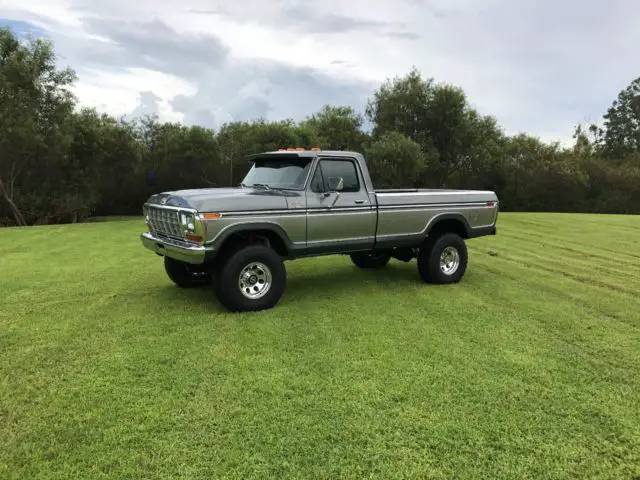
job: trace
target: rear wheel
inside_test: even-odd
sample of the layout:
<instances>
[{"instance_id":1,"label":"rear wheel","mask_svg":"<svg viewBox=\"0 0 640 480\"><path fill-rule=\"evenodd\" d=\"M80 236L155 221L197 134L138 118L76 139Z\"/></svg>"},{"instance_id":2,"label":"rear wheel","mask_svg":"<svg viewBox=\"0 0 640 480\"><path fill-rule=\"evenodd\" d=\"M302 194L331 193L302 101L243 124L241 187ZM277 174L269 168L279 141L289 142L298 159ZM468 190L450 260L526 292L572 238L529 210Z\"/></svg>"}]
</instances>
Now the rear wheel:
<instances>
[{"instance_id":1,"label":"rear wheel","mask_svg":"<svg viewBox=\"0 0 640 480\"><path fill-rule=\"evenodd\" d=\"M353 263L360 268L367 269L381 268L387 265L390 259L390 255L383 253L356 252L350 255L350 257Z\"/></svg>"},{"instance_id":2,"label":"rear wheel","mask_svg":"<svg viewBox=\"0 0 640 480\"><path fill-rule=\"evenodd\" d=\"M420 250L418 258L418 270L422 280L429 283L440 284L456 283L460 281L466 270L468 262L468 253L464 239L454 233L445 233L433 238L427 238Z\"/></svg>"},{"instance_id":3,"label":"rear wheel","mask_svg":"<svg viewBox=\"0 0 640 480\"><path fill-rule=\"evenodd\" d=\"M260 245L250 245L234 252L220 268L215 287L217 297L221 304L231 311L257 311L271 308L276 305L283 294L286 282L286 270L280 255L270 248Z\"/></svg>"},{"instance_id":4,"label":"rear wheel","mask_svg":"<svg viewBox=\"0 0 640 480\"><path fill-rule=\"evenodd\" d=\"M210 272L205 265L194 265L179 261L169 257L164 257L164 262L165 270L169 278L178 286L182 288L191 288L211 283L212 277Z\"/></svg>"}]
</instances>

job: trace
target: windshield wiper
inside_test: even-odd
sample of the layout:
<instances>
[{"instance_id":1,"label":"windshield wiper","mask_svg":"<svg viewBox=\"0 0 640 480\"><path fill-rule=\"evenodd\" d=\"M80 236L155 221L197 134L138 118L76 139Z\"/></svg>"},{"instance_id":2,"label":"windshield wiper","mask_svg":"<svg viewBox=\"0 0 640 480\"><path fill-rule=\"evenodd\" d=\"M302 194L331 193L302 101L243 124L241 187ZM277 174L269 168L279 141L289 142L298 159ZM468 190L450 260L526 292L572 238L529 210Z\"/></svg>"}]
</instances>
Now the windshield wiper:
<instances>
[{"instance_id":1,"label":"windshield wiper","mask_svg":"<svg viewBox=\"0 0 640 480\"><path fill-rule=\"evenodd\" d=\"M248 186L255 187L262 187L266 189L266 190L270 190L273 188L269 186L270 185L259 183L254 183Z\"/></svg>"}]
</instances>

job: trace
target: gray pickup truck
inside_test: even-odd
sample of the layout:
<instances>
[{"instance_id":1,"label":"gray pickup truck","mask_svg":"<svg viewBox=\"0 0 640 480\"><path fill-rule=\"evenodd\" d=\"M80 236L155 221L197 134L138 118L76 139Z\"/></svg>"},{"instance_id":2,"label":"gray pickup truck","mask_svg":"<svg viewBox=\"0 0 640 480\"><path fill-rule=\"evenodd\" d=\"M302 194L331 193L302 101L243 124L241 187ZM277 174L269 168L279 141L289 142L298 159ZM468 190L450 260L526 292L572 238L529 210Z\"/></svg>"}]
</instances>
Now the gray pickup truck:
<instances>
[{"instance_id":1,"label":"gray pickup truck","mask_svg":"<svg viewBox=\"0 0 640 480\"><path fill-rule=\"evenodd\" d=\"M465 240L486 235L495 235L499 201L492 191L395 189L375 191L363 155L354 152L295 149L284 149L250 156L252 165L241 185L235 188L214 188L174 191L152 195L144 205L143 210L148 231L141 235L143 246L164 257L165 272L175 284L184 288L213 283L217 298L230 311L253 311L274 307L284 292L286 281L285 260L329 254L348 254L355 265L361 268L382 268L393 258L406 262L416 257L419 275L424 282L443 284L458 282L465 273L468 257Z\"/></svg>"}]
</instances>

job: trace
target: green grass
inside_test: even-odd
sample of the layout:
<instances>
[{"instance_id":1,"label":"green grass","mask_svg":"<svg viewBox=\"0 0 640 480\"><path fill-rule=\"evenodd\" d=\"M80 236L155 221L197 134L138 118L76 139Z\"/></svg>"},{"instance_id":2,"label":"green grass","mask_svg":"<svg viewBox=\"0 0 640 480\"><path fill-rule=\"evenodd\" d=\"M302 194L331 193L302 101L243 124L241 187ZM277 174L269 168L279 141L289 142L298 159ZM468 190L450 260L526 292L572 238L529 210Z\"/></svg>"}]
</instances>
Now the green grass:
<instances>
[{"instance_id":1,"label":"green grass","mask_svg":"<svg viewBox=\"0 0 640 480\"><path fill-rule=\"evenodd\" d=\"M396 262L377 272L357 270L344 255L287 262L289 283L282 301L274 310L253 314L229 315L218 306L208 288L186 291L174 287L165 276L160 258L143 249L138 239L140 220L0 230L0 478L207 478L536 478L640 478L640 217L543 214L501 214L498 235L469 241L470 266L462 283L450 287L420 284L415 265Z\"/></svg>"}]
</instances>

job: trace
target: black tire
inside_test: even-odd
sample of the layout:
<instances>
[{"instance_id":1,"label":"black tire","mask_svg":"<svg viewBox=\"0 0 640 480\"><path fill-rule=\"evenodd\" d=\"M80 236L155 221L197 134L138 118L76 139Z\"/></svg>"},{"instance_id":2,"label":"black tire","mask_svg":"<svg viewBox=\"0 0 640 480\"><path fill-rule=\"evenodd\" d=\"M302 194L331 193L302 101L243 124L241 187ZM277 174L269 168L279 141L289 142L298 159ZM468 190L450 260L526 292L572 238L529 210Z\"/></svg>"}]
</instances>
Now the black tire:
<instances>
[{"instance_id":1,"label":"black tire","mask_svg":"<svg viewBox=\"0 0 640 480\"><path fill-rule=\"evenodd\" d=\"M370 269L381 268L386 266L390 260L390 255L383 253L358 252L356 253L352 253L350 257L353 263L360 268L366 269Z\"/></svg>"},{"instance_id":2,"label":"black tire","mask_svg":"<svg viewBox=\"0 0 640 480\"><path fill-rule=\"evenodd\" d=\"M212 277L206 266L202 265L194 265L179 261L169 257L164 257L164 262L165 270L170 279L178 286L182 288L191 288L208 284L212 282Z\"/></svg>"},{"instance_id":3,"label":"black tire","mask_svg":"<svg viewBox=\"0 0 640 480\"><path fill-rule=\"evenodd\" d=\"M279 254L270 248L260 245L251 245L235 251L220 267L218 276L214 285L217 298L224 307L233 312L254 311L269 309L275 306L283 294L286 283L286 270L282 259ZM240 278L242 271L253 264L262 264L245 272L246 277L243 290L240 286ZM269 283L264 293L257 290L262 288ZM262 295L249 299L248 295Z\"/></svg>"},{"instance_id":4,"label":"black tire","mask_svg":"<svg viewBox=\"0 0 640 480\"><path fill-rule=\"evenodd\" d=\"M424 243L420 250L417 263L419 273L423 281L435 284L447 284L459 282L464 275L468 264L468 253L466 245L463 238L454 233L446 233L433 237L429 237ZM445 264L441 266L441 256ZM447 251L443 257L443 253L446 249Z\"/></svg>"}]
</instances>

